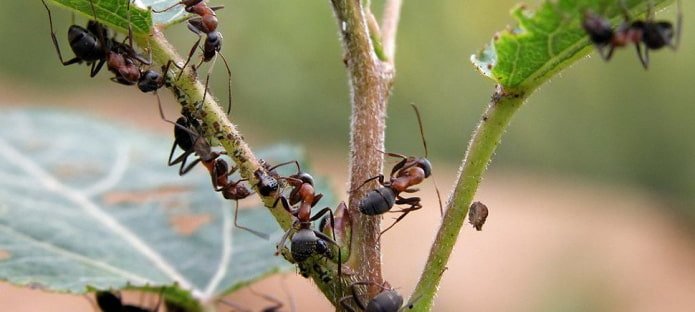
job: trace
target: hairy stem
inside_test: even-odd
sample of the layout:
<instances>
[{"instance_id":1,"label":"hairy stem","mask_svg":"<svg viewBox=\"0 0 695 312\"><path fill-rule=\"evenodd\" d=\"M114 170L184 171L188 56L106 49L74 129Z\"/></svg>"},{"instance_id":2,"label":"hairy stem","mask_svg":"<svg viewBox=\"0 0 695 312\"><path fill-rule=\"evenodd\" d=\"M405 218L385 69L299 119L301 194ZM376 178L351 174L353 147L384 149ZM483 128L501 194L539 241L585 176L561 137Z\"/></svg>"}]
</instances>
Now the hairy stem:
<instances>
[{"instance_id":1,"label":"hairy stem","mask_svg":"<svg viewBox=\"0 0 695 312\"><path fill-rule=\"evenodd\" d=\"M355 275L351 277L351 281L368 281L376 283L382 283L381 262L381 252L379 236L380 228L380 217L363 215L359 210L359 202L369 189L376 187L375 182L356 190L365 180L381 173L383 168L383 155L377 151L384 149L385 117L386 108L394 76L393 63L383 62L376 55L372 38L377 38L382 36L370 36L370 22L373 18L368 9L365 11L358 1L350 0L331 0L341 34L345 61L350 82L352 111L350 142L350 166L349 181L350 189L355 191L350 194L348 209L352 217L352 252L347 264L354 270ZM373 285L368 292L368 298L374 297L381 289ZM376 24L371 22L371 32L378 32ZM395 31L390 34L395 37Z\"/></svg>"},{"instance_id":2,"label":"hairy stem","mask_svg":"<svg viewBox=\"0 0 695 312\"><path fill-rule=\"evenodd\" d=\"M436 292L450 255L456 242L470 205L481 181L483 175L513 115L524 101L526 95L515 93L506 93L499 85L487 109L483 115L469 143L466 155L459 170L456 187L449 200L444 218L431 249L424 272L422 274L412 297L415 301L414 311L427 311L431 309Z\"/></svg>"}]
</instances>

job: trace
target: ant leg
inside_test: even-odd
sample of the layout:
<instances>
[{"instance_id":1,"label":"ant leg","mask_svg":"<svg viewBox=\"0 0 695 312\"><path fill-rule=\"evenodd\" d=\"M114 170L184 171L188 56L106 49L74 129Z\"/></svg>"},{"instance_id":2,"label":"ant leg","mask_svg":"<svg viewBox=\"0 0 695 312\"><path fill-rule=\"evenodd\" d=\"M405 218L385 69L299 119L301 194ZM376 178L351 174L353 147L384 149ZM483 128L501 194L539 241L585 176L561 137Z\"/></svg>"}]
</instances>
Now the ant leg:
<instances>
[{"instance_id":1,"label":"ant leg","mask_svg":"<svg viewBox=\"0 0 695 312\"><path fill-rule=\"evenodd\" d=\"M390 177L394 177L396 173L404 167L408 160L407 158L403 158L402 160L393 167L391 172Z\"/></svg>"},{"instance_id":2,"label":"ant leg","mask_svg":"<svg viewBox=\"0 0 695 312\"><path fill-rule=\"evenodd\" d=\"M154 13L162 13L167 11L179 5L183 4L182 2L178 2L174 4L161 10L158 10L152 9L153 14Z\"/></svg>"},{"instance_id":3,"label":"ant leg","mask_svg":"<svg viewBox=\"0 0 695 312\"><path fill-rule=\"evenodd\" d=\"M288 201L284 196L279 196L274 202L272 207L275 208L277 205L278 201L280 201L283 207L288 213L293 214L293 212L291 208L291 206Z\"/></svg>"},{"instance_id":4,"label":"ant leg","mask_svg":"<svg viewBox=\"0 0 695 312\"><path fill-rule=\"evenodd\" d=\"M328 237L323 233L318 231L313 231L319 238L334 244L338 250L338 256L337 260L338 268L338 277L340 278L342 275L342 253L341 251L342 247L335 241L336 237L335 230L335 221L334 217L333 212L330 208L326 207L310 218L311 222L315 221L321 218L325 214L328 212L331 226L331 230L333 238L332 239Z\"/></svg>"},{"instance_id":5,"label":"ant leg","mask_svg":"<svg viewBox=\"0 0 695 312\"><path fill-rule=\"evenodd\" d=\"M105 63L106 60L104 59L100 59L98 63L92 63L92 67L90 71L90 77L92 78L96 76L101 69Z\"/></svg>"},{"instance_id":6,"label":"ant leg","mask_svg":"<svg viewBox=\"0 0 695 312\"><path fill-rule=\"evenodd\" d=\"M284 306L282 302L278 299L269 295L256 292L252 287L248 287L251 293L255 295L273 303L275 305L268 307L264 308L264 311L277 311Z\"/></svg>"},{"instance_id":7,"label":"ant leg","mask_svg":"<svg viewBox=\"0 0 695 312\"><path fill-rule=\"evenodd\" d=\"M225 6L224 5L220 5L218 6L208 7L212 10L215 11L222 9L224 9Z\"/></svg>"},{"instance_id":8,"label":"ant leg","mask_svg":"<svg viewBox=\"0 0 695 312\"><path fill-rule=\"evenodd\" d=\"M681 35L682 21L683 20L682 11L681 0L677 0L677 18L675 30L675 39L674 44L670 45L673 50L675 50L679 47Z\"/></svg>"},{"instance_id":9,"label":"ant leg","mask_svg":"<svg viewBox=\"0 0 695 312\"><path fill-rule=\"evenodd\" d=\"M77 57L67 61L67 62L63 60L62 54L53 28L52 17L51 11L50 10L45 0L42 0L42 2L47 11L49 19L49 23L52 41L59 57L59 59L64 66L70 65L72 64L81 62L81 60Z\"/></svg>"},{"instance_id":10,"label":"ant leg","mask_svg":"<svg viewBox=\"0 0 695 312\"><path fill-rule=\"evenodd\" d=\"M272 171L277 168L283 166L294 163L296 165L297 169L297 173L301 172L300 166L297 160L291 160L293 161L289 161L278 164L269 168L268 170L269 172Z\"/></svg>"},{"instance_id":11,"label":"ant leg","mask_svg":"<svg viewBox=\"0 0 695 312\"><path fill-rule=\"evenodd\" d=\"M201 161L200 158L198 158L186 166L185 159L181 164L181 166L179 171L179 175L184 175L190 171L193 168Z\"/></svg>"},{"instance_id":12,"label":"ant leg","mask_svg":"<svg viewBox=\"0 0 695 312\"><path fill-rule=\"evenodd\" d=\"M349 193L351 193L355 192L369 182L374 180L377 179L380 185L384 185L384 176L385 175L381 174L370 178L366 180L360 185L356 188L349 191Z\"/></svg>"},{"instance_id":13,"label":"ant leg","mask_svg":"<svg viewBox=\"0 0 695 312\"><path fill-rule=\"evenodd\" d=\"M357 282L355 283L354 283L350 286L353 300L354 300L358 307L364 311L366 311L366 306L365 304L360 298L357 291L357 286L360 285L371 285L374 283L368 282Z\"/></svg>"},{"instance_id":14,"label":"ant leg","mask_svg":"<svg viewBox=\"0 0 695 312\"><path fill-rule=\"evenodd\" d=\"M649 48L645 46L645 51L643 55L642 51L641 46L639 43L635 43L636 51L641 62L645 70L648 69L649 58L648 51L649 53Z\"/></svg>"},{"instance_id":15,"label":"ant leg","mask_svg":"<svg viewBox=\"0 0 695 312\"><path fill-rule=\"evenodd\" d=\"M285 243L291 234L293 231L294 233L294 225L288 229L283 236L276 246L276 252L275 254L276 256L280 254L281 247L282 248L285 244Z\"/></svg>"},{"instance_id":16,"label":"ant leg","mask_svg":"<svg viewBox=\"0 0 695 312\"><path fill-rule=\"evenodd\" d=\"M246 227L238 224L238 213L239 209L238 204L238 200L235 201L234 223L235 227L245 230L263 239L267 240L269 239L269 235Z\"/></svg>"},{"instance_id":17,"label":"ant leg","mask_svg":"<svg viewBox=\"0 0 695 312\"><path fill-rule=\"evenodd\" d=\"M182 65L181 70L178 75L176 79L177 81L181 77L186 67L190 62L191 59L198 47L202 38L201 31L195 25L191 24L191 22L189 19L188 28L198 36L197 40L193 46L190 51L187 59L183 66Z\"/></svg>"},{"instance_id":18,"label":"ant leg","mask_svg":"<svg viewBox=\"0 0 695 312\"><path fill-rule=\"evenodd\" d=\"M232 100L232 74L228 63L226 59L222 53L221 52L217 52L217 53L222 59L225 65L228 75L228 104L227 114L228 116L231 112Z\"/></svg>"},{"instance_id":19,"label":"ant leg","mask_svg":"<svg viewBox=\"0 0 695 312\"><path fill-rule=\"evenodd\" d=\"M352 295L348 295L348 296L343 297L339 300L339 304L343 307L344 310L351 312L355 312L357 311L345 302L348 300L354 298Z\"/></svg>"},{"instance_id":20,"label":"ant leg","mask_svg":"<svg viewBox=\"0 0 695 312\"><path fill-rule=\"evenodd\" d=\"M412 206L398 211L391 211L394 212L398 212L402 213L391 225L381 232L380 231L380 236L382 235L393 227L399 222L408 214L412 211L417 210L423 208L419 203L421 198L417 197L412 197L414 198L399 199L395 202L398 204L409 204Z\"/></svg>"},{"instance_id":21,"label":"ant leg","mask_svg":"<svg viewBox=\"0 0 695 312\"><path fill-rule=\"evenodd\" d=\"M213 60L212 61L207 73L205 83L204 94L201 103L204 103L209 89L209 79L212 72L216 63L217 59L217 57L219 53L216 53ZM200 66L201 65L197 66L200 67Z\"/></svg>"},{"instance_id":22,"label":"ant leg","mask_svg":"<svg viewBox=\"0 0 695 312\"><path fill-rule=\"evenodd\" d=\"M311 205L313 207L318 203L323 196L323 194L316 194L314 198L314 200Z\"/></svg>"}]
</instances>

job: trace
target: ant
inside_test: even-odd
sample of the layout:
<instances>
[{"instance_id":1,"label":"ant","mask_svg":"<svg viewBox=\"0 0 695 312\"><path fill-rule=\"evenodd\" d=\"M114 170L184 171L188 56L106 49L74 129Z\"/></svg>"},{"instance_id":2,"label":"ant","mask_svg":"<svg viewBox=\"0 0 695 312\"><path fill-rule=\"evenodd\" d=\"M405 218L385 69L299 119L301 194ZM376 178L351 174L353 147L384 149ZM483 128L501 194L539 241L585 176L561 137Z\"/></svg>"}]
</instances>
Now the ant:
<instances>
[{"instance_id":1,"label":"ant","mask_svg":"<svg viewBox=\"0 0 695 312\"><path fill-rule=\"evenodd\" d=\"M161 303L161 295L158 302L156 306L152 309L148 309L140 307L134 305L124 304L121 298L113 293L108 291L97 291L95 295L98 307L104 312L153 312L158 311Z\"/></svg>"},{"instance_id":2,"label":"ant","mask_svg":"<svg viewBox=\"0 0 695 312\"><path fill-rule=\"evenodd\" d=\"M210 143L201 135L193 129L199 127L199 122L194 118L190 116L182 116L178 118L176 122L172 122L164 117L160 105L160 113L163 120L174 125L174 132L175 140L172 147L168 161L169 166L180 164L179 175L183 175L189 172L194 166L200 162L212 173L215 169L216 164L215 160L226 153L225 151L217 152L212 150ZM175 151L177 146L183 150L182 154L172 160ZM188 157L193 154L199 157L187 165Z\"/></svg>"},{"instance_id":3,"label":"ant","mask_svg":"<svg viewBox=\"0 0 695 312\"><path fill-rule=\"evenodd\" d=\"M411 104L416 114L425 151L425 157L421 157L405 156L400 154L381 152L392 157L403 159L393 167L389 180L385 182L385 178L383 174L367 179L352 192L357 190L369 182L377 179L380 187L369 192L359 203L359 210L366 215L379 215L390 211L394 205L410 205L410 207L399 210L402 214L393 223L379 234L381 235L390 229L412 211L422 208L420 197L405 198L400 196L401 192L412 193L418 191L418 189L410 187L421 183L423 180L431 175L432 169L431 164L427 158L428 152L419 111L417 107ZM444 215L438 188L435 181L435 188L439 199L440 209L440 213Z\"/></svg>"},{"instance_id":4,"label":"ant","mask_svg":"<svg viewBox=\"0 0 695 312\"><path fill-rule=\"evenodd\" d=\"M400 294L390 287L387 281L382 285L372 282L356 282L350 285L352 295L341 298L339 301L343 308L348 311L357 312L354 308L347 304L346 301L352 299L359 309L366 312L396 312L413 308L413 302L403 306L404 299ZM375 285L383 289L382 291L373 298L366 304L362 301L358 295L357 286L361 285Z\"/></svg>"},{"instance_id":5,"label":"ant","mask_svg":"<svg viewBox=\"0 0 695 312\"><path fill-rule=\"evenodd\" d=\"M202 100L204 103L208 88L210 75L216 61L216 56L220 55L225 65L229 79L228 80L228 94L229 94L227 115L231 112L231 71L228 63L225 57L221 54L222 38L221 33L216 30L218 26L218 20L215 12L220 9L224 9L224 6L209 7L204 0L183 0L161 10L153 10L154 13L161 13L169 10L179 5L184 5L186 12L196 15L198 17L192 17L188 19L188 29L197 35L198 39L190 50L188 57L177 77L178 80L183 73L186 66L189 64L192 57L200 45L204 33L205 35L205 40L203 44L203 53L201 61L198 65L192 68L199 68L205 62L212 62L207 74L205 84L205 92Z\"/></svg>"},{"instance_id":6,"label":"ant","mask_svg":"<svg viewBox=\"0 0 695 312\"><path fill-rule=\"evenodd\" d=\"M297 219L293 225L285 234L277 246L278 252L290 235L291 237L291 244L290 251L294 260L301 263L313 255L317 254L322 255L328 258L332 258L332 253L326 242L338 245L334 240L321 232L311 229L311 223L316 220L320 219L324 214L328 213L333 226L334 222L333 214L330 208L326 207L312 217L311 210L318 202L322 198L322 194L316 194L314 190L314 182L313 177L309 174L301 171L299 164L296 160L279 164L273 167L269 168L270 173L279 166L295 163L297 167L297 173L287 177L281 177L280 179L286 180L293 188L288 199L283 196L278 197L272 207L277 206L278 201L281 202L285 210ZM292 209L294 205L298 205L297 209ZM333 237L335 237L334 230Z\"/></svg>"},{"instance_id":7,"label":"ant","mask_svg":"<svg viewBox=\"0 0 695 312\"><path fill-rule=\"evenodd\" d=\"M268 235L254 230L238 224L238 201L242 199L246 198L253 193L246 187L240 183L249 179L242 179L235 181L230 180L229 177L237 171L239 167L233 166L230 170L228 163L222 159L218 158L214 160L213 170L211 172L212 181L215 191L221 192L224 198L226 199L235 201L234 224L236 227L247 231L255 235L264 239L269 239Z\"/></svg>"},{"instance_id":8,"label":"ant","mask_svg":"<svg viewBox=\"0 0 695 312\"><path fill-rule=\"evenodd\" d=\"M64 66L85 63L91 66L90 73L90 77L96 76L106 62L111 71L117 74L118 77L132 81L137 81L139 77L139 68L133 64L135 59L142 64L150 65L151 61L145 59L137 53L132 47L132 31L128 25L129 36L128 34L129 44L121 43L112 38L109 38L109 30L97 21L97 17L96 10L92 1L90 1L91 8L94 15L94 20L88 21L86 28L76 25L70 25L68 32L68 40L75 57L66 61L64 60L54 31L51 12L45 0L41 0L48 13L51 36L52 41L58 55L59 59ZM130 5L130 0L127 7L129 17Z\"/></svg>"},{"instance_id":9,"label":"ant","mask_svg":"<svg viewBox=\"0 0 695 312\"><path fill-rule=\"evenodd\" d=\"M649 64L649 50L658 50L666 46L674 50L679 46L682 21L681 0L677 1L677 19L675 29L672 23L668 21L655 21L653 5L649 1L647 16L646 20L633 20L625 6L623 1L621 1L621 7L624 18L623 23L615 30L613 30L609 20L590 11L586 11L582 22L582 26L589 36L591 40L597 48L601 57L607 61L611 59L613 52L616 47L623 47L631 43L635 45L638 56L644 68L647 69ZM642 52L642 44L644 44L644 52ZM607 52L603 49L608 48Z\"/></svg>"},{"instance_id":10,"label":"ant","mask_svg":"<svg viewBox=\"0 0 695 312\"><path fill-rule=\"evenodd\" d=\"M110 51L113 40L107 40L108 36L108 30L101 24L95 20L90 20L85 28L78 25L70 25L68 32L68 40L75 57L66 61L63 58L53 27L51 12L45 0L41 0L48 13L51 37L59 58L63 66L85 63L91 67L90 72L90 77L94 77L101 69L106 61L106 54ZM96 11L92 2L90 1L95 16L96 18Z\"/></svg>"}]
</instances>

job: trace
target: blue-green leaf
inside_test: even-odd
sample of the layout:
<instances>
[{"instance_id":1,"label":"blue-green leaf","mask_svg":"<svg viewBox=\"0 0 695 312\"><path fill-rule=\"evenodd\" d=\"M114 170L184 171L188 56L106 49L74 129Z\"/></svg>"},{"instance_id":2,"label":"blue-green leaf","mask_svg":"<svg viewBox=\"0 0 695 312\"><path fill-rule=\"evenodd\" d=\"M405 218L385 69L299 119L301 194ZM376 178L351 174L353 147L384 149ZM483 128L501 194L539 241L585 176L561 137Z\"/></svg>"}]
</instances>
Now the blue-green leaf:
<instances>
[{"instance_id":1,"label":"blue-green leaf","mask_svg":"<svg viewBox=\"0 0 695 312\"><path fill-rule=\"evenodd\" d=\"M120 289L129 285L137 287L171 285L176 282L180 288L190 291L196 299L208 300L250 281L287 267L282 258L274 256L274 245L283 233L255 195L241 201L240 224L273 235L269 242L233 226L233 202L224 200L218 193L213 192L209 175L202 165L181 178L176 169L166 165L173 138L145 134L92 117L49 110L3 110L0 116L4 131L0 133L0 279L19 285L30 285L52 290L79 293L90 287L101 289ZM273 162L299 158L296 149L274 148L259 156Z\"/></svg>"}]
</instances>

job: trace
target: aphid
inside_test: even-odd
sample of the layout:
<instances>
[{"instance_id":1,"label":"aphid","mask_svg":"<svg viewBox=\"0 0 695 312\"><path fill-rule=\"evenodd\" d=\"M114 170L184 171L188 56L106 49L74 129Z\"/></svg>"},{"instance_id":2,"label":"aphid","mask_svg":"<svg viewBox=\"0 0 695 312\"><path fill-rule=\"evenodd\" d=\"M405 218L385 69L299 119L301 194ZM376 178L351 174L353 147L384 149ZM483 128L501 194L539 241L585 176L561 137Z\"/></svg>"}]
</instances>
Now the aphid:
<instances>
[{"instance_id":1,"label":"aphid","mask_svg":"<svg viewBox=\"0 0 695 312\"><path fill-rule=\"evenodd\" d=\"M405 198L399 195L403 192L412 193L419 190L411 187L421 183L423 180L431 175L432 169L431 164L427 158L427 147L421 120L419 112L416 106L412 105L415 111L420 129L421 136L425 150L425 157L415 157L392 153L385 153L386 155L403 159L393 167L388 181L386 181L383 174L367 179L359 186L354 191L360 188L370 181L377 180L381 186L369 192L359 203L359 208L362 213L368 215L380 215L390 211L394 205L409 205L409 207L396 211L401 213L394 223L381 232L381 235L390 229L412 211L422 208L420 197L415 197ZM443 216L443 210L440 198L440 212ZM439 191L435 184L436 191L439 198Z\"/></svg>"},{"instance_id":2,"label":"aphid","mask_svg":"<svg viewBox=\"0 0 695 312\"><path fill-rule=\"evenodd\" d=\"M488 216L488 210L487 206L480 202L476 201L470 205L468 217L469 217L469 222L477 231L481 231L484 224Z\"/></svg>"},{"instance_id":3,"label":"aphid","mask_svg":"<svg viewBox=\"0 0 695 312\"><path fill-rule=\"evenodd\" d=\"M623 47L629 44L634 44L639 58L644 68L647 69L649 64L649 50L658 50L667 46L674 50L679 46L682 23L682 17L681 0L677 1L677 19L675 29L671 21L656 21L652 3L648 1L648 7L647 18L644 20L633 20L630 16L623 1L621 1L621 7L624 19L620 26L614 30L611 25L608 19L590 11L586 11L582 22L582 26L589 36L591 40L597 48L601 57L607 61L611 59L613 52L616 47ZM642 50L644 44L644 53Z\"/></svg>"}]
</instances>

